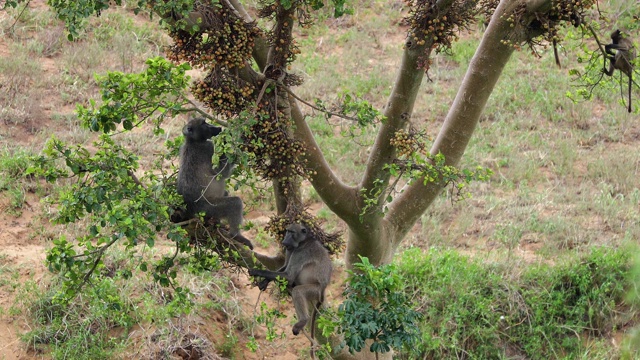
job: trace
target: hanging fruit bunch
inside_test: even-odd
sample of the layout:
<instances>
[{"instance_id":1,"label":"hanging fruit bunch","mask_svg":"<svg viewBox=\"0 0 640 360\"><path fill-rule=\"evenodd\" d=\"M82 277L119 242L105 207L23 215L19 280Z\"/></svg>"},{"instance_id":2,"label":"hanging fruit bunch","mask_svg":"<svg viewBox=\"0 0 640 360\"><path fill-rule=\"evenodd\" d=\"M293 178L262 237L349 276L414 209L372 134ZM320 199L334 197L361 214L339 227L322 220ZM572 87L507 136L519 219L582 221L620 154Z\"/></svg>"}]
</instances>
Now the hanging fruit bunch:
<instances>
[{"instance_id":1,"label":"hanging fruit bunch","mask_svg":"<svg viewBox=\"0 0 640 360\"><path fill-rule=\"evenodd\" d=\"M192 92L196 98L211 109L213 113L228 119L232 118L245 109L252 100L256 87L250 80L242 77L246 72L245 68L251 58L255 37L260 35L259 29L252 23L248 23L238 17L233 10L221 4L215 6L198 1L194 5L191 17L197 19L193 25L188 24L183 28L177 27L169 33L175 42L168 49L168 58L175 62L188 62L194 67L209 71L204 79L194 82L192 86Z\"/></svg>"},{"instance_id":2,"label":"hanging fruit bunch","mask_svg":"<svg viewBox=\"0 0 640 360\"><path fill-rule=\"evenodd\" d=\"M404 19L404 23L410 27L406 44L410 46L422 46L427 45L424 50L420 65L425 71L429 70L431 60L429 56L433 48L438 52L449 51L453 42L457 41L459 32L475 22L476 17L482 14L489 17L499 2L499 0L478 0L474 1L456 0L445 11L441 11L436 0L404 0L410 7L409 15Z\"/></svg>"},{"instance_id":3,"label":"hanging fruit bunch","mask_svg":"<svg viewBox=\"0 0 640 360\"><path fill-rule=\"evenodd\" d=\"M258 16L263 18L265 23L274 24L270 31L263 32L253 23L247 23L227 1L222 1L214 5L209 2L197 1L188 17L198 19L192 22L197 26L176 27L171 33L174 43L168 50L168 57L175 62L189 62L192 66L207 71L206 76L194 82L191 88L195 98L232 127L250 125L243 133L242 144L238 144L241 150L252 155L252 168L266 180L272 181L287 201L286 211L274 217L267 227L268 231L277 237L284 234L285 224L304 221L309 227L318 229L318 237L326 242L335 243L334 249L339 248L338 236L334 234L323 236L319 226L301 204L297 187L299 177L308 177L309 173L304 162L305 145L293 137L293 126L288 87L302 84L302 78L288 72L289 66L299 52L292 38L293 27L302 17L306 19L306 12L297 7L302 3L294 2L284 7L280 1L265 0L260 2ZM259 37L269 45L268 64L258 64L262 68L260 73L251 65L255 41Z\"/></svg>"}]
</instances>

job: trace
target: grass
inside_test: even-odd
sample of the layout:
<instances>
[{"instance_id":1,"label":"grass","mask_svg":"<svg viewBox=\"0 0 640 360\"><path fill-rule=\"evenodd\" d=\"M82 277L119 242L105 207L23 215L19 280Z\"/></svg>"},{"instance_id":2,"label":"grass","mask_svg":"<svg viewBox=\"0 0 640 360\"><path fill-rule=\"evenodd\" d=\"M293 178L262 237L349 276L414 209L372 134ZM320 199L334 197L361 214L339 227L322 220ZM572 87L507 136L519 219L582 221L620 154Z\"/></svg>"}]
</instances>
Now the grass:
<instances>
[{"instance_id":1,"label":"grass","mask_svg":"<svg viewBox=\"0 0 640 360\"><path fill-rule=\"evenodd\" d=\"M634 315L624 301L630 274L631 260L629 249L594 248L587 254L560 259L556 265L540 264L522 267L512 263L509 267L502 263L484 262L464 257L453 251L434 248L427 253L416 248L405 251L400 257L398 271L402 274L407 292L412 294L415 305L424 317L422 324L422 341L409 353L398 354L400 358L456 359L461 358L494 359L520 358L535 359L571 359L588 358L595 359L616 358L605 339L585 342L594 335L600 337L618 331Z\"/></svg>"},{"instance_id":2,"label":"grass","mask_svg":"<svg viewBox=\"0 0 640 360\"><path fill-rule=\"evenodd\" d=\"M45 351L54 359L115 359L126 353L137 358L155 358L161 354L165 357L178 356L186 349L193 354L198 353L206 359L220 352L232 358L238 349L236 333L251 328L252 322L247 318L235 296L230 296L235 290L227 272L221 271L196 275L183 268L181 282L194 295L193 302L186 302L145 276L127 279L117 274L137 265L138 259L131 257L128 251L121 249L108 253L103 266L99 268L100 275L87 285L82 293L69 303L61 303L56 295L60 290L60 283L54 278L47 281L47 288L44 292L40 284L32 280L16 287L15 305L10 309L12 316L26 316L31 324L31 330L21 335L21 339L28 348L38 353ZM4 270L0 265L0 287L4 286ZM208 329L202 325L206 319L209 324L215 323L215 329ZM158 250L145 255L151 258L158 256Z\"/></svg>"},{"instance_id":3,"label":"grass","mask_svg":"<svg viewBox=\"0 0 640 360\"><path fill-rule=\"evenodd\" d=\"M7 213L16 217L21 215L22 208L26 201L26 191L34 192L40 187L31 181L25 173L30 163L29 161L30 153L23 149L18 148L11 150L8 149L0 150L0 199L8 199L8 205L6 208Z\"/></svg>"},{"instance_id":4,"label":"grass","mask_svg":"<svg viewBox=\"0 0 640 360\"><path fill-rule=\"evenodd\" d=\"M51 356L55 359L73 358L78 359L108 359L113 357L115 351L125 343L126 337L121 335L111 336L110 332L119 328L129 329L133 324L132 304L116 286L114 282L107 279L100 279L95 285L90 287L70 304L64 305L57 303L54 297L55 286L48 292L43 294L34 300L30 300L27 310L36 327L22 336L22 340L29 346L36 350L44 344L51 344Z\"/></svg>"},{"instance_id":5,"label":"grass","mask_svg":"<svg viewBox=\"0 0 640 360\"><path fill-rule=\"evenodd\" d=\"M619 349L608 345L611 334L623 329L617 306L624 306L622 285L629 262L626 245L640 239L640 195L637 151L640 124L618 104L618 92L597 91L592 102L573 104L564 94L574 88L566 69L576 65L573 53L563 54L563 69L556 69L550 49L537 58L524 51L515 54L491 97L463 160L462 167L485 166L495 171L489 182L471 184L472 199L454 203L443 193L404 241L398 257L420 309L429 316L424 325L424 340L415 351L438 358L470 353L479 358L506 358L515 353L533 358L606 359ZM0 104L0 197L11 216L21 215L28 193L45 192L23 175L28 156L53 132L66 141L89 143L94 135L78 127L73 105L97 97L94 76L107 70L138 71L146 57L160 53L167 40L155 23L133 16L128 10L108 11L91 21L93 31L84 33L76 43L68 43L60 23L44 8L30 10L11 28L14 12L0 13L0 29L12 56L0 61ZM0 289L18 293L17 306L8 312L28 317L33 330L22 337L33 348L47 348L53 358L117 358L133 344L141 347L137 355L171 356L180 347L194 346L204 352L239 358L244 338L253 324L239 302L240 294L227 275L183 275L199 301L185 315L164 290L145 277L127 282L104 276L69 308L59 309L42 285L31 282L21 284L7 273L14 268L5 263L0 253ZM321 98L328 103L335 102L341 90L358 94L382 110L394 80L404 38L401 30L388 24L397 22L401 10L382 1L365 2L355 15L336 20L324 12L317 27L301 30L299 61L293 65L293 71L303 74L307 82L294 90L305 99ZM414 109L412 124L435 136L455 96L457 88L482 34L480 29L473 29L447 54L437 54ZM356 144L349 136L349 123L316 115L308 120L330 164L349 185L358 183L376 130L368 128ZM142 164L154 161L166 138L149 138L133 133L122 135L119 140L145 157ZM200 315L222 317L220 334L207 334L199 328ZM330 231L345 227L324 205L316 212ZM116 268L130 266L125 252L110 255L106 265ZM255 242L265 248L274 241L258 228ZM64 232L72 236L81 229L70 228L41 234L43 244L53 233ZM320 201L314 189L303 190L310 204ZM180 118L166 137L179 137ZM273 211L266 199L257 210ZM624 8L624 2L608 2L612 8ZM410 247L435 249L426 254ZM27 137L33 145L26 146L19 136ZM55 280L45 285L55 290ZM566 43L568 51L578 42ZM252 202L248 191L245 202Z\"/></svg>"}]
</instances>

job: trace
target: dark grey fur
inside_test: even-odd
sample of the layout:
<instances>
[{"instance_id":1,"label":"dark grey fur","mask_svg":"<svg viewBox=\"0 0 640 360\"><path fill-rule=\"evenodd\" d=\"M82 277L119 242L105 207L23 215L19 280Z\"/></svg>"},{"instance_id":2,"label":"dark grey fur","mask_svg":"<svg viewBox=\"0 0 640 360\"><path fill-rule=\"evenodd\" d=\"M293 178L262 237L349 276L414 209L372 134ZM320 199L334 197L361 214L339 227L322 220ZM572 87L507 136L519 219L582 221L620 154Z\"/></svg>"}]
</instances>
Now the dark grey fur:
<instances>
[{"instance_id":1,"label":"dark grey fur","mask_svg":"<svg viewBox=\"0 0 640 360\"><path fill-rule=\"evenodd\" d=\"M259 290L265 290L269 282L281 277L287 280L288 286L291 290L292 297L298 320L292 330L294 335L298 335L311 317L311 337L314 338L315 324L317 310L324 301L325 290L330 281L332 270L332 264L328 252L324 247L310 232L303 224L292 224L288 228L284 239L282 243L286 250L286 257L284 266L276 271L249 269L249 275L262 277L265 279L258 283ZM310 310L313 312L310 317Z\"/></svg>"},{"instance_id":2,"label":"dark grey fur","mask_svg":"<svg viewBox=\"0 0 640 360\"><path fill-rule=\"evenodd\" d=\"M230 177L234 166L228 162L226 156L221 156L219 165L214 169L212 165L212 158L214 151L214 147L210 139L220 133L223 129L209 124L202 118L193 118L184 126L183 131L185 141L180 150L180 167L177 182L177 192L182 195L187 208L185 218L192 218L203 212L206 219L211 218L219 220L225 219L229 225L231 235L251 248L251 243L240 234L239 228L243 219L243 202L238 196L228 196L225 187L226 180Z\"/></svg>"},{"instance_id":3,"label":"dark grey fur","mask_svg":"<svg viewBox=\"0 0 640 360\"><path fill-rule=\"evenodd\" d=\"M633 62L636 57L636 52L633 43L630 38L625 38L619 30L615 30L611 35L612 44L605 44L605 51L608 55L605 60L604 71L608 76L612 76L615 69L619 70L628 77L628 113L632 112L631 95L633 80ZM607 70L606 63L607 58L609 61L609 67ZM611 50L616 50L615 52Z\"/></svg>"}]
</instances>

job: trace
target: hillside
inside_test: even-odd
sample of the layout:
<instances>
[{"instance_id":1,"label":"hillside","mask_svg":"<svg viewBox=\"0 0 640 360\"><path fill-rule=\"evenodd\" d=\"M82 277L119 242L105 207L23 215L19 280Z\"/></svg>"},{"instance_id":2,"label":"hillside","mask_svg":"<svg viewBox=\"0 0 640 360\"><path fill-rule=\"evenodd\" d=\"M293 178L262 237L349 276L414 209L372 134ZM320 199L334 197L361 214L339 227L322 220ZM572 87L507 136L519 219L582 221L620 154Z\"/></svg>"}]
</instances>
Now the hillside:
<instances>
[{"instance_id":1,"label":"hillside","mask_svg":"<svg viewBox=\"0 0 640 360\"><path fill-rule=\"evenodd\" d=\"M126 7L111 11L89 20L90 25L78 41L68 42L62 25L47 8L44 0L31 0L26 8L0 12L0 189L0 208L6 214L0 222L0 359L32 359L65 358L65 352L93 343L96 351L87 358L187 358L182 350L198 349L198 358L279 359L306 358L308 342L303 336L294 339L289 330L294 314L289 303L271 294L260 294L245 275L229 268L212 274L180 274L181 280L200 299L191 313L177 315L171 307L173 297L146 273L124 285L115 280L97 284L94 292L77 301L65 317L68 333L49 325L45 319L60 310L51 305L50 292L58 284L44 261L54 238L79 236L85 224L64 227L49 222L55 207L46 202L57 186L23 175L30 155L39 153L51 135L71 143L91 144L96 135L80 127L74 111L76 104L100 98L94 75L110 70L133 72L143 69L146 58L163 54L163 48L171 42L155 21ZM500 268L506 276L518 277L527 267L542 264L561 264L598 248L629 249L640 239L640 118L620 104L619 90L596 90L592 101L574 103L564 95L575 88L567 69L580 66L575 49L580 40L570 40L561 48L562 70L556 67L550 46L537 57L524 50L517 53L495 90L463 160L462 167L482 166L493 170L491 180L470 185L470 198L457 202L445 193L422 217L405 240L402 248L445 249ZM324 13L317 27L299 30L301 54L292 71L301 74L306 82L295 90L297 95L312 102L315 97L334 102L339 91L357 93L377 107L382 108L396 74L403 43L402 1L390 6L381 2L362 2L357 13L336 19ZM437 55L417 101L411 123L433 137L441 125L482 34L481 27L464 32L449 54ZM347 127L339 120L316 116L309 119L330 164L351 184L364 165L375 132L364 132L359 145L342 136ZM638 319L624 308L612 331L593 335L586 329L575 337L586 344L585 359L591 350L600 355L618 351ZM185 118L171 119L163 136L151 136L138 132L122 134L121 141L141 155L141 164L150 164L158 153L166 152L165 142L179 137ZM251 191L244 191L245 203L251 203L246 219L256 227L246 233L264 252L276 252L277 244L262 229L275 211L269 199L253 198ZM314 190L305 182L304 200L329 230L346 231L346 226L322 204ZM329 305L338 306L344 278L344 260L335 258L336 275L329 291ZM113 309L97 309L97 298L112 296L132 313L119 319ZM122 265L133 261L122 248L109 255L107 267L115 272ZM154 258L173 249L170 241L159 235L156 247L145 255ZM263 300L286 316L280 318L259 308ZM62 339L77 341L53 351L50 345ZM266 324L273 322L277 334L272 342ZM105 340L96 335L102 331L109 333Z\"/></svg>"}]
</instances>

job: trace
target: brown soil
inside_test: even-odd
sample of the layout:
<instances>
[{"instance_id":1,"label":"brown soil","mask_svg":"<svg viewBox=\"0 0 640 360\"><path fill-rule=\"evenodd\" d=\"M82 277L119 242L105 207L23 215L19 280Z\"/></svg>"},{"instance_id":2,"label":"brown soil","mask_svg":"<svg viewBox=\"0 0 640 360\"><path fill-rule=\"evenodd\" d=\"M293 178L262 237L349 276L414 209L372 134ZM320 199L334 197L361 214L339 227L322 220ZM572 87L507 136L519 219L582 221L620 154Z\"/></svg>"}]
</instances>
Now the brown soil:
<instances>
[{"instance_id":1,"label":"brown soil","mask_svg":"<svg viewBox=\"0 0 640 360\"><path fill-rule=\"evenodd\" d=\"M47 235L47 229L53 227L40 218L43 206L34 194L29 193L19 215L0 217L0 276L0 319L0 360L11 359L27 360L51 358L46 353L28 346L20 340L20 335L32 330L28 317L19 299L19 287L27 281L34 281L44 287L49 274L44 261L51 236ZM0 121L0 147L12 149L10 145L39 150L48 134L42 133L52 128L51 114L72 114L75 106L61 103L60 95L53 92L46 91L34 105L33 116L22 122L14 124ZM215 347L225 341L227 322L224 317L214 311L207 312L177 320L179 332L172 347L176 349L172 355L177 359L187 354L189 341L198 338L205 339L211 346L203 358L220 359L215 353ZM286 360L297 359L299 350L308 347L308 341L302 337L287 336L288 346L281 345L263 347L255 353L248 351L245 345L247 339L239 335L239 342L232 351L235 359L258 359L277 358ZM156 346L152 341L157 330L152 326L138 326L129 332L134 348L124 357L132 359L147 358ZM242 291L238 292L240 302L247 316L252 316L260 291L249 286L250 280L244 276L237 276L234 281ZM42 70L50 75L60 73L59 59L42 57L40 61ZM11 56L8 39L3 36L0 40L0 62ZM280 305L269 295L263 293L259 300L266 300L273 306L280 306L282 311L293 317L288 304ZM0 191L0 210L4 214L10 207L10 195ZM280 329L288 335L290 331L288 323L284 320ZM44 6L44 0L34 0L30 6ZM257 333L256 338L264 340L264 334ZM266 217L249 220L261 222ZM0 75L0 86L4 79ZM3 279L11 279L3 284ZM15 308L22 311L11 311Z\"/></svg>"},{"instance_id":2,"label":"brown soil","mask_svg":"<svg viewBox=\"0 0 640 360\"><path fill-rule=\"evenodd\" d=\"M45 253L45 247L42 241L33 235L35 212L40 208L34 196L29 196L28 204L20 217L7 216L0 220L0 272L7 268L11 273L11 281L20 284L31 279L38 282L44 277L47 270L44 265ZM0 359L28 359L43 358L39 355L27 351L24 345L19 339L19 335L29 330L28 321L22 316L12 316L10 310L15 304L16 291L10 285L0 286L0 333ZM7 207L8 199L0 192L0 211Z\"/></svg>"},{"instance_id":3,"label":"brown soil","mask_svg":"<svg viewBox=\"0 0 640 360\"><path fill-rule=\"evenodd\" d=\"M30 280L43 285L49 275L44 263L45 252L49 245L51 228L40 216L43 208L35 194L27 193L27 199L19 216L10 215L0 218L0 359L47 359L48 355L30 349L20 339L20 335L31 330L26 314L12 311L12 307L19 305L18 286ZM270 346L264 346L256 353L249 352L245 346L247 339L239 335L239 342L233 352L235 359L298 359L302 351L308 348L308 340L302 336L294 337L290 334L290 321L293 316L290 303L280 304L268 294L260 294L256 288L249 286L250 280L242 275L234 278L234 285L242 291L237 291L238 300L247 314L252 315L258 300L266 300L273 307L277 306L289 316L280 323L280 330L286 334L287 345L282 341ZM50 89L43 93L35 105L30 118L17 124L0 122L0 147L22 146L39 150L53 125L51 118L53 114L70 114L75 110L73 105L63 103L56 91ZM225 343L227 322L222 315L214 311L208 311L182 320L182 338L175 338L177 346L194 337L202 337L215 345ZM493 247L498 246L489 242L486 235L495 224L491 221L481 221L469 229L457 239L455 245L464 253L474 254L480 251L491 253ZM128 334L136 345L128 357L134 359L147 355L151 340L157 329L152 326L138 326ZM529 262L539 261L536 253L544 243L532 234L525 234L517 247L518 256ZM624 133L621 142L609 145L620 147L621 153L637 150L640 139L640 125L635 124ZM61 72L60 59L54 56L40 58L42 70L47 74ZM4 35L0 40L0 62L11 56L8 39ZM582 127L595 126L607 108L596 104L593 115L595 124L576 124ZM328 290L328 299L330 303L340 296L340 285L334 282ZM0 192L0 209L4 214L10 206L11 199L6 192ZM259 226L267 220L265 215L255 212L247 217ZM401 44L401 31L380 40ZM408 236L407 245L413 245L413 238L421 236L420 228L416 224L416 236ZM44 0L32 0L30 6L44 6ZM589 149L593 144L580 142L576 145ZM258 340L264 340L264 333L258 331ZM543 176L553 180L553 175L542 172ZM606 139L588 139L597 143ZM424 246L424 238L415 243ZM6 284L1 281L6 278L12 279ZM443 229L447 229L451 224L443 224ZM253 238L255 234L248 233L246 237ZM260 249L267 253L274 249ZM3 79L0 75L0 92ZM455 222L455 216L451 217L450 222ZM390 36L397 36L391 42ZM320 210L318 204L313 210ZM423 114L417 118L428 117ZM8 271L10 276L2 275Z\"/></svg>"}]
</instances>

